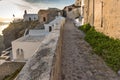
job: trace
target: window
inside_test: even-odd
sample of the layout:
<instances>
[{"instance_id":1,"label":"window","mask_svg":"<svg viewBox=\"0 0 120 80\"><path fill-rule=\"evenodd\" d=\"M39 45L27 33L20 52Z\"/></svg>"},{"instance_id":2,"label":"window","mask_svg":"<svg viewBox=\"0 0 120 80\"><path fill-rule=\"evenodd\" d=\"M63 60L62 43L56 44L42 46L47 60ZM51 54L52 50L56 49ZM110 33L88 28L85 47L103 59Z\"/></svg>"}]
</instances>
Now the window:
<instances>
[{"instance_id":1,"label":"window","mask_svg":"<svg viewBox=\"0 0 120 80\"><path fill-rule=\"evenodd\" d=\"M35 20L36 20L35 16L34 19Z\"/></svg>"},{"instance_id":2,"label":"window","mask_svg":"<svg viewBox=\"0 0 120 80\"><path fill-rule=\"evenodd\" d=\"M49 32L51 32L52 31L52 27L50 26L49 28Z\"/></svg>"},{"instance_id":3,"label":"window","mask_svg":"<svg viewBox=\"0 0 120 80\"><path fill-rule=\"evenodd\" d=\"M43 16L43 21L46 22L46 18L44 17Z\"/></svg>"},{"instance_id":4,"label":"window","mask_svg":"<svg viewBox=\"0 0 120 80\"><path fill-rule=\"evenodd\" d=\"M31 21L31 17L29 17L29 21Z\"/></svg>"}]
</instances>

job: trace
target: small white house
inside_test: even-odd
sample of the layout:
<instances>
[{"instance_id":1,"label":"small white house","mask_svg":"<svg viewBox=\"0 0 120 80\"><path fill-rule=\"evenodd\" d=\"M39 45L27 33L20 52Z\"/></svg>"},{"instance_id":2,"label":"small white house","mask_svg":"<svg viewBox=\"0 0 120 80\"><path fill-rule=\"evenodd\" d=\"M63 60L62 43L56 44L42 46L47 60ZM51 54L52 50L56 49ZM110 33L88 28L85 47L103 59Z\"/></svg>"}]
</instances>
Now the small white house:
<instances>
[{"instance_id":1,"label":"small white house","mask_svg":"<svg viewBox=\"0 0 120 80\"><path fill-rule=\"evenodd\" d=\"M43 41L45 36L49 33L46 32L41 30L30 30L28 35L22 37L12 42L12 48L13 60L16 61L26 61L27 60L34 55L35 52L39 47L41 43L41 41Z\"/></svg>"},{"instance_id":2,"label":"small white house","mask_svg":"<svg viewBox=\"0 0 120 80\"><path fill-rule=\"evenodd\" d=\"M59 29L57 30L60 30L60 27L64 25L65 21L65 18L64 18L60 16L59 16L57 17L56 18L56 19L49 23L44 25L45 27L45 29L43 30L30 30L28 35L26 35L12 42L12 46L13 60L16 61L23 61L27 60L34 55L34 54L40 46L41 42L43 41L47 34L48 36L49 32Z\"/></svg>"},{"instance_id":3,"label":"small white house","mask_svg":"<svg viewBox=\"0 0 120 80\"><path fill-rule=\"evenodd\" d=\"M38 20L38 14L27 14L27 13L26 9L25 12L23 16L25 22L26 21L34 21Z\"/></svg>"},{"instance_id":4,"label":"small white house","mask_svg":"<svg viewBox=\"0 0 120 80\"><path fill-rule=\"evenodd\" d=\"M45 28L46 33L47 32L50 32L57 29L61 29L59 28L64 25L65 21L65 18L61 17L62 16L57 16L55 20L51 21L49 24L44 24Z\"/></svg>"}]
</instances>

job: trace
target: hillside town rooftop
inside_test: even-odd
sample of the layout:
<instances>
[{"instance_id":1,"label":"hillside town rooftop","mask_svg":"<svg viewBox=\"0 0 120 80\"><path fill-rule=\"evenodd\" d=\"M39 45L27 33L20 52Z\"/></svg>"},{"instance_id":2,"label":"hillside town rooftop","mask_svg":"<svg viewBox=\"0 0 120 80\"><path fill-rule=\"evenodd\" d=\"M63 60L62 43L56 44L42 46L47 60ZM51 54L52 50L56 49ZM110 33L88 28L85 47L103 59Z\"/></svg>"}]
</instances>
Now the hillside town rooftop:
<instances>
[{"instance_id":1,"label":"hillside town rooftop","mask_svg":"<svg viewBox=\"0 0 120 80\"><path fill-rule=\"evenodd\" d=\"M44 35L40 36L34 36L28 35L26 36L21 38L15 41L18 42L41 42L44 38L45 36Z\"/></svg>"},{"instance_id":2,"label":"hillside town rooftop","mask_svg":"<svg viewBox=\"0 0 120 80\"><path fill-rule=\"evenodd\" d=\"M17 42L41 42L48 33L49 32L47 32L44 30L29 30L29 34L20 38L14 41Z\"/></svg>"}]
</instances>

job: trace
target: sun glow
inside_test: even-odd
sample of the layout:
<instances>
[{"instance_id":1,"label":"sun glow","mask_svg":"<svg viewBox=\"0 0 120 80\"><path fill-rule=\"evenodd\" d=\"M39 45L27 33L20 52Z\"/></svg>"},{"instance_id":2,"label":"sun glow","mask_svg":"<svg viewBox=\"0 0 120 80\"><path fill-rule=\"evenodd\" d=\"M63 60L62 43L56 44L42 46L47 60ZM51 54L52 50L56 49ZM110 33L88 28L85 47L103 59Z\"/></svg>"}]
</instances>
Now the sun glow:
<instances>
[{"instance_id":1,"label":"sun glow","mask_svg":"<svg viewBox=\"0 0 120 80\"><path fill-rule=\"evenodd\" d=\"M2 32L5 28L7 28L9 24L4 25L0 26L0 35L3 35Z\"/></svg>"}]
</instances>

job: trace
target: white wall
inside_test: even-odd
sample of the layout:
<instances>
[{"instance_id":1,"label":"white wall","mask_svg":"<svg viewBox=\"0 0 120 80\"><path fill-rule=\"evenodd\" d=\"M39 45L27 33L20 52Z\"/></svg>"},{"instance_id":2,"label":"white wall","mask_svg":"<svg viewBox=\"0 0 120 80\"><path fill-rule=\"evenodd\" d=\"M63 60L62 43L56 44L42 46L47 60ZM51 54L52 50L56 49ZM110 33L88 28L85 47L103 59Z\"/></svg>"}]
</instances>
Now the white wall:
<instances>
[{"instance_id":1,"label":"white wall","mask_svg":"<svg viewBox=\"0 0 120 80\"><path fill-rule=\"evenodd\" d=\"M82 26L84 23L84 10L85 6L84 8L85 3L84 5L84 0L82 0L81 7L81 16L83 17L82 20Z\"/></svg>"},{"instance_id":2,"label":"white wall","mask_svg":"<svg viewBox=\"0 0 120 80\"><path fill-rule=\"evenodd\" d=\"M52 27L52 30L60 29L60 27L64 25L65 21L65 18L64 18L60 16L59 16L57 17L56 18L56 19L52 21L48 24L44 24L45 28L45 31L49 32L49 27Z\"/></svg>"},{"instance_id":3,"label":"white wall","mask_svg":"<svg viewBox=\"0 0 120 80\"><path fill-rule=\"evenodd\" d=\"M40 45L41 42L12 42L12 47L13 59L16 60L17 59L16 55L17 57L17 49L23 49L24 55L24 59L26 60L33 56L33 55ZM23 61L23 60L22 59L22 61Z\"/></svg>"},{"instance_id":4,"label":"white wall","mask_svg":"<svg viewBox=\"0 0 120 80\"><path fill-rule=\"evenodd\" d=\"M43 30L29 30L29 35L34 36L44 36L48 34L50 32Z\"/></svg>"},{"instance_id":5,"label":"white wall","mask_svg":"<svg viewBox=\"0 0 120 80\"><path fill-rule=\"evenodd\" d=\"M30 17L32 21L38 20L38 15L36 14L25 14L24 17L24 21L29 21L29 19Z\"/></svg>"}]
</instances>

